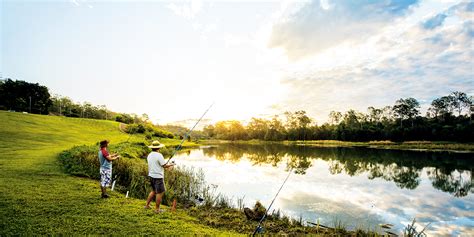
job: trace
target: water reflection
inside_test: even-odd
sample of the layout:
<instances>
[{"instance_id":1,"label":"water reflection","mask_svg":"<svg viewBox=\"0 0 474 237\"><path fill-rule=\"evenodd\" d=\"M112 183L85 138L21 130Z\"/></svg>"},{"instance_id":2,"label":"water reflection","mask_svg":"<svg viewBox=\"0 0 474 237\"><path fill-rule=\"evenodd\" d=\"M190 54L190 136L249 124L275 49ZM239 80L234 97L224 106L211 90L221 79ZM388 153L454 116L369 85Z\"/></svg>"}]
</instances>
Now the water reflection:
<instances>
[{"instance_id":1,"label":"water reflection","mask_svg":"<svg viewBox=\"0 0 474 237\"><path fill-rule=\"evenodd\" d=\"M219 160L224 161L238 162L242 157L246 157L255 165L270 164L275 167L284 160L288 171L291 167L296 174L305 174L307 170L312 164L312 160L319 159L329 162L329 172L334 175L344 173L350 176L358 176L362 174L367 174L368 179L381 179L395 183L398 188L412 190L417 188L420 184L423 169L427 169L427 175L433 187L456 197L463 197L474 191L472 171L474 167L472 154L465 153L433 152L401 151L361 148L328 148L297 146L288 146L276 144L266 145L226 144L202 149L205 156L214 157Z\"/></svg>"}]
</instances>

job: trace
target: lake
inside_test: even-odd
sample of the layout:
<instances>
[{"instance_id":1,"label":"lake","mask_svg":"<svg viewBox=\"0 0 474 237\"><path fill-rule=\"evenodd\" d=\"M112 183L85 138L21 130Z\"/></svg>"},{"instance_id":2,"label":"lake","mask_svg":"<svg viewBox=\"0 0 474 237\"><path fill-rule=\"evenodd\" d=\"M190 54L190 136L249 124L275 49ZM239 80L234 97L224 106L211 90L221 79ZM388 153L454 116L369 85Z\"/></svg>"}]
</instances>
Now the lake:
<instances>
[{"instance_id":1,"label":"lake","mask_svg":"<svg viewBox=\"0 0 474 237\"><path fill-rule=\"evenodd\" d=\"M369 228L373 230L380 224L387 223L394 225L392 232L399 233L416 217L417 231L430 223L426 231L429 235L474 236L474 187L473 182L474 154L466 153L383 150L384 149L289 146L276 144L260 145L234 144L224 144L213 146L205 146L182 153L176 156L177 165L202 169L209 184L215 193L221 193L234 200L243 199L246 206L252 208L258 199L267 208L291 169L291 175L271 208L279 209L284 214L311 222L319 220L321 224L332 226L337 222L343 223L347 229L362 228Z\"/></svg>"}]
</instances>

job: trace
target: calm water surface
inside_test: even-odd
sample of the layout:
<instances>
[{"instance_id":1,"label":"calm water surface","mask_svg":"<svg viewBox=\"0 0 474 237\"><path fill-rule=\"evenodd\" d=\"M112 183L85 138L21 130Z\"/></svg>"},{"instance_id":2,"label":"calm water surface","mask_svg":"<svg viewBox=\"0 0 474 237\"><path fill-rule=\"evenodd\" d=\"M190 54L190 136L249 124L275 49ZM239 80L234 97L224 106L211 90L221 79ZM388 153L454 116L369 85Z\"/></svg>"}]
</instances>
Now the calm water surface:
<instances>
[{"instance_id":1,"label":"calm water surface","mask_svg":"<svg viewBox=\"0 0 474 237\"><path fill-rule=\"evenodd\" d=\"M474 188L473 181L474 155L443 152L394 151L362 148L319 148L300 146L266 145L245 145L227 144L215 146L203 147L176 156L178 165L189 167L202 168L208 183L215 188L214 192L223 194L235 200L242 197L246 206L253 207L256 200L260 200L267 207L287 176L288 169L292 168L292 174L272 207L280 210L285 214L297 218L301 216L305 221L316 222L318 218L322 224L333 226L336 220L344 222L348 229L358 227L374 229L379 223L389 223L395 225L393 232L400 233L407 224L415 217L419 224L418 231L430 222L427 233L432 235L465 236L474 236Z\"/></svg>"}]
</instances>

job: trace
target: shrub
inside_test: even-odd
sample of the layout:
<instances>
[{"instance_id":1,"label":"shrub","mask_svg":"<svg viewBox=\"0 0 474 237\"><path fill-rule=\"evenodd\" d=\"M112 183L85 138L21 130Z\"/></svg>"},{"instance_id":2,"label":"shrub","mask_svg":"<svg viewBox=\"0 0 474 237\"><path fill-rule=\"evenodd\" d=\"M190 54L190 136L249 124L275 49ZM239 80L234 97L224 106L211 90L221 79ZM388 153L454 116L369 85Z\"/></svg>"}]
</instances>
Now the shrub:
<instances>
[{"instance_id":1,"label":"shrub","mask_svg":"<svg viewBox=\"0 0 474 237\"><path fill-rule=\"evenodd\" d=\"M152 139L153 135L155 137L170 138L174 138L174 136L172 133L165 130L159 128L150 123L147 123L143 124L129 124L125 130L126 132L132 134L139 133L143 134L144 133L147 139Z\"/></svg>"},{"instance_id":2,"label":"shrub","mask_svg":"<svg viewBox=\"0 0 474 237\"><path fill-rule=\"evenodd\" d=\"M116 182L116 188L120 191L126 192L130 190L129 195L133 197L145 198L150 190L149 186L148 169L146 157L150 150L144 143L119 143L121 144L111 145L109 150L113 153L117 153L122 157L113 162L113 177ZM202 196L205 190L209 190L204 181L204 174L201 170L195 171L194 169L185 167L181 168L175 168L166 172L165 179L167 190L163 198L163 204L168 205L175 199L182 204L193 204L196 196ZM98 146L77 146L60 154L59 158L66 172L73 175L92 178L98 180L100 177L99 173L100 165L98 159ZM165 148L161 152L167 157L171 152Z\"/></svg>"}]
</instances>

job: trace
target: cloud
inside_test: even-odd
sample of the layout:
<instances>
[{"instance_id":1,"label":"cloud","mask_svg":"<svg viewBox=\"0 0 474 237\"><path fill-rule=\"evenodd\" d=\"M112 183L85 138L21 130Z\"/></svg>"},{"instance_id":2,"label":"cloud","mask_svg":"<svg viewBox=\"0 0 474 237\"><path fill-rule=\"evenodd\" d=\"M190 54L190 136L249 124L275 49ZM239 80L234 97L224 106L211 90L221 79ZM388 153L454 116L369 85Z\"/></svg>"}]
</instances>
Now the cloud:
<instances>
[{"instance_id":1,"label":"cloud","mask_svg":"<svg viewBox=\"0 0 474 237\"><path fill-rule=\"evenodd\" d=\"M269 47L279 47L285 49L287 56L291 59L296 60L321 51L328 48L333 47L340 43L349 41L358 42L363 40L375 33L388 24L409 12L410 8L417 4L418 0L391 1L372 1L368 0L362 1L350 1L342 0L324 1L314 0L305 4L299 5L297 10L290 8L273 27L269 43Z\"/></svg>"},{"instance_id":2,"label":"cloud","mask_svg":"<svg viewBox=\"0 0 474 237\"><path fill-rule=\"evenodd\" d=\"M424 112L433 99L448 94L453 91L461 91L474 95L474 63L474 51L472 44L474 36L473 20L463 17L473 8L468 4L463 3L451 7L447 10L435 13L430 19L439 19L431 21L430 27L425 27L426 19L418 19L417 21L401 19L359 44L339 42L336 47L309 56L305 59L293 63L293 69L287 72L281 83L289 88L288 96L278 103L281 110L288 110L303 109L320 122L324 121L331 110L343 111L354 109L364 112L368 106L380 107L393 104L399 98L413 97L419 100ZM441 14L447 15L443 20L437 16Z\"/></svg>"},{"instance_id":3,"label":"cloud","mask_svg":"<svg viewBox=\"0 0 474 237\"><path fill-rule=\"evenodd\" d=\"M474 2L464 2L457 4L447 9L447 10L432 17L423 22L422 25L425 29L433 29L442 25L447 17L456 15L462 19L467 19L471 18L472 20L474 9Z\"/></svg>"},{"instance_id":4,"label":"cloud","mask_svg":"<svg viewBox=\"0 0 474 237\"><path fill-rule=\"evenodd\" d=\"M91 9L93 8L93 6L89 4L88 5L88 0L70 0L68 1L74 5L74 6L78 7L82 6L80 5L86 6Z\"/></svg>"},{"instance_id":5,"label":"cloud","mask_svg":"<svg viewBox=\"0 0 474 237\"><path fill-rule=\"evenodd\" d=\"M173 11L176 15L182 17L186 19L193 19L202 9L202 2L198 0L192 0L192 1L179 4L174 3L170 3L170 4L166 6Z\"/></svg>"},{"instance_id":6,"label":"cloud","mask_svg":"<svg viewBox=\"0 0 474 237\"><path fill-rule=\"evenodd\" d=\"M77 6L79 6L79 4L77 0L70 0L71 3Z\"/></svg>"},{"instance_id":7,"label":"cloud","mask_svg":"<svg viewBox=\"0 0 474 237\"><path fill-rule=\"evenodd\" d=\"M429 19L423 23L423 27L426 29L433 29L439 26L443 23L447 16L446 14L442 13L439 14Z\"/></svg>"}]
</instances>

